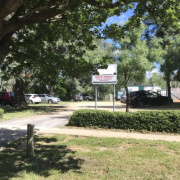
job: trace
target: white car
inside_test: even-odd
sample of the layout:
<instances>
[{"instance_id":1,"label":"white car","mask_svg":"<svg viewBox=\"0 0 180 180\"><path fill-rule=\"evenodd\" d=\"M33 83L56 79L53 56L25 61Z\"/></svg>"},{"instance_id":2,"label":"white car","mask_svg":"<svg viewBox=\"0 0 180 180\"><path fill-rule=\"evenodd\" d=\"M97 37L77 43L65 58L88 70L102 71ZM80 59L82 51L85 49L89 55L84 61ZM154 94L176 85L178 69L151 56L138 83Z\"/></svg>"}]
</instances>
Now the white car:
<instances>
[{"instance_id":1,"label":"white car","mask_svg":"<svg viewBox=\"0 0 180 180\"><path fill-rule=\"evenodd\" d=\"M26 102L28 102L30 104L37 104L41 103L41 98L36 94L25 94L25 98Z\"/></svg>"},{"instance_id":2,"label":"white car","mask_svg":"<svg viewBox=\"0 0 180 180\"><path fill-rule=\"evenodd\" d=\"M56 103L60 102L60 99L56 97L54 97L48 94L39 94L37 95L41 98L41 102L44 103L50 103L48 104Z\"/></svg>"}]
</instances>

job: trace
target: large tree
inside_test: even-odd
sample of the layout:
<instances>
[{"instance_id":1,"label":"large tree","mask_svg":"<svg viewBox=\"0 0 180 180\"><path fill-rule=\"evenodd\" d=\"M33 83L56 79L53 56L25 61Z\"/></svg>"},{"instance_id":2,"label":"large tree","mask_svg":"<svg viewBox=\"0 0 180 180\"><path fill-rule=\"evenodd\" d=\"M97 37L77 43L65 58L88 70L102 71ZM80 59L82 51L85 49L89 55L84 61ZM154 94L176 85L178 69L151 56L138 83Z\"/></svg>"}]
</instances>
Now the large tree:
<instances>
[{"instance_id":1,"label":"large tree","mask_svg":"<svg viewBox=\"0 0 180 180\"><path fill-rule=\"evenodd\" d=\"M92 50L84 47L81 48L85 51L81 58L76 55L77 54L71 54L67 56L67 52L63 52L65 53L67 57L62 58L63 53L61 52L55 62L58 62L58 58L60 61L60 65L56 64L56 67L52 68L50 65L48 69L43 67L40 71L36 71L35 76L35 77L39 79L39 81L53 88L54 91L60 98L65 99L70 99L77 93L82 93L84 92L93 94L93 87L91 81L92 75L96 70L97 68L101 66L103 67L107 65L111 58L111 49L112 47L107 43L101 40L97 40L93 41L93 43L96 48ZM56 70L57 68L57 72L60 72L60 76L53 74ZM44 62L50 62L52 61L47 58L48 59ZM35 90L34 93L40 93L40 91ZM64 48L68 50L68 46L64 46ZM42 88L41 93L43 93L43 89ZM75 57L72 59L72 55ZM38 83L39 86L42 83ZM70 56L69 60L68 56ZM49 56L52 57L52 55ZM52 53L52 48L51 51Z\"/></svg>"},{"instance_id":2,"label":"large tree","mask_svg":"<svg viewBox=\"0 0 180 180\"><path fill-rule=\"evenodd\" d=\"M80 26L89 24L89 29L92 24L99 26L101 22L105 21L107 17L111 16L113 14L119 14L128 10L129 6L134 7L134 15L131 19L132 24L136 24L137 25L140 21L142 16L147 12L153 17L156 21L160 19L166 22L171 23L176 26L179 21L179 1L159 0L155 2L152 0L145 0L141 1L137 0L118 0L114 1L110 0L75 0L35 0L0 0L0 64L7 54L11 51L12 46L12 37L15 37L19 30L23 28L32 24L42 23L59 22L59 26L62 26L69 21L69 18L76 17L76 21L77 20L81 21ZM77 29L70 22L69 27L72 31ZM90 16L84 16L85 14Z\"/></svg>"},{"instance_id":3,"label":"large tree","mask_svg":"<svg viewBox=\"0 0 180 180\"><path fill-rule=\"evenodd\" d=\"M179 74L179 68L180 58L179 53L180 43L179 28L175 28L172 26L165 23L157 24L154 20L150 19L145 20L146 24L151 25L151 27L146 33L147 41L152 38L152 34L153 34L155 38L154 39L159 45L156 51L152 52L155 56L151 57L155 59L153 60L156 61L160 63L160 69L163 73L163 77L166 82L166 84L168 95L168 101L170 105L172 103L171 96L171 87L170 82L175 79L175 75L177 80L178 79L175 73ZM148 43L149 45L150 47L150 43Z\"/></svg>"},{"instance_id":4,"label":"large tree","mask_svg":"<svg viewBox=\"0 0 180 180\"><path fill-rule=\"evenodd\" d=\"M163 72L165 81L166 81L168 96L168 103L170 104L172 103L171 96L171 81L176 80L180 80L177 78L179 73L180 67L179 69L180 63L180 58L179 54L180 44L180 38L179 34L175 35L171 34L173 32L168 32L168 29L166 29L164 33L164 40L162 46L164 49L166 53L163 57L163 61L161 65L161 71Z\"/></svg>"},{"instance_id":5,"label":"large tree","mask_svg":"<svg viewBox=\"0 0 180 180\"><path fill-rule=\"evenodd\" d=\"M15 89L15 105L20 106L25 104L24 94L27 87L33 78L39 79L39 81L50 87L50 89L59 83L58 78L59 75L64 76L75 77L79 78L85 75L92 74L95 69L101 65L106 64L109 58L109 53L105 50L109 49L109 44L99 40L93 41L94 36L88 34L80 38L78 35L75 38L73 35L67 34L68 38L68 42L63 40L67 37L63 37L56 35L54 36L47 33L45 37L39 37L39 33L34 30L27 29L21 30L17 37L14 41L13 45L13 49L12 53L8 56L4 62L2 68L4 69L6 76L13 76L16 82ZM49 30L49 25L47 26L43 26L43 32ZM89 44L86 39L85 41L86 37L90 39ZM82 34L85 32L77 31ZM55 39L59 37L60 38L58 41ZM58 26L56 30L58 32ZM21 42L25 42L22 45ZM38 39L35 41L36 37Z\"/></svg>"}]
</instances>

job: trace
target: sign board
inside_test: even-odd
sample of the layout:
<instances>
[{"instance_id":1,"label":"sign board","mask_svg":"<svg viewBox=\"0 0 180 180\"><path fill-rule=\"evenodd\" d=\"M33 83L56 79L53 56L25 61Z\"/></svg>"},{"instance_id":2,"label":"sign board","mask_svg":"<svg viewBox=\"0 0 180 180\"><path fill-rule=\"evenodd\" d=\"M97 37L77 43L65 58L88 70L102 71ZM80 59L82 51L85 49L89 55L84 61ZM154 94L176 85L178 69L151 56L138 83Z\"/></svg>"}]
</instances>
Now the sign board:
<instances>
[{"instance_id":1,"label":"sign board","mask_svg":"<svg viewBox=\"0 0 180 180\"><path fill-rule=\"evenodd\" d=\"M117 82L117 76L115 75L93 75L92 78L92 83L95 84L116 84Z\"/></svg>"},{"instance_id":2,"label":"sign board","mask_svg":"<svg viewBox=\"0 0 180 180\"><path fill-rule=\"evenodd\" d=\"M98 69L99 75L93 75L92 78L92 84L116 84L117 82L117 64L109 64L107 69Z\"/></svg>"}]
</instances>

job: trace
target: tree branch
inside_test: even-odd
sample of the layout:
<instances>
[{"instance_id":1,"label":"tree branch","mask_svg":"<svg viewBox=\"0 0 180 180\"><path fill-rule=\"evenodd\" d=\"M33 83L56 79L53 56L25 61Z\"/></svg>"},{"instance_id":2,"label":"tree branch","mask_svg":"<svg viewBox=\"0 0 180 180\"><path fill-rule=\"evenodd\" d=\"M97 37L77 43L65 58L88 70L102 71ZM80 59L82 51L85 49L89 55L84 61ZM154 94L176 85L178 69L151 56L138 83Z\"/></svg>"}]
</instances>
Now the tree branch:
<instances>
[{"instance_id":1,"label":"tree branch","mask_svg":"<svg viewBox=\"0 0 180 180\"><path fill-rule=\"evenodd\" d=\"M124 5L126 5L133 2L137 2L139 0L123 0L113 3L112 0L106 1L105 2L93 0L82 0L85 2L93 6L95 6L99 8L108 8L106 9L111 8L113 8L118 7Z\"/></svg>"},{"instance_id":2,"label":"tree branch","mask_svg":"<svg viewBox=\"0 0 180 180\"><path fill-rule=\"evenodd\" d=\"M1 0L0 3L0 21L5 18L9 15L13 13L14 11L15 13L17 9L24 4L26 0Z\"/></svg>"}]
</instances>

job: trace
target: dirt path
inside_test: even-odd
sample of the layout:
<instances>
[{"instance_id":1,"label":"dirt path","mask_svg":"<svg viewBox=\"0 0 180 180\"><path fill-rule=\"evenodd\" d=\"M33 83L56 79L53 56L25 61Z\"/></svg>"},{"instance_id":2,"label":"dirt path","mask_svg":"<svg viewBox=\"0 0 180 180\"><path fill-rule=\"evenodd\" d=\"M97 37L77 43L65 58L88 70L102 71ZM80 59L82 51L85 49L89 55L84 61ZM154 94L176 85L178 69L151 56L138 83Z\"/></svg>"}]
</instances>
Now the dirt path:
<instances>
[{"instance_id":1,"label":"dirt path","mask_svg":"<svg viewBox=\"0 0 180 180\"><path fill-rule=\"evenodd\" d=\"M150 133L152 134L145 134L134 132L117 131L109 130L100 130L81 128L60 128L62 129L56 128L42 128L37 131L37 134L58 134L73 135L82 136L89 137L87 136L101 137L105 137L124 138L138 139L149 140L159 140L173 142L180 142L180 135L173 135L163 134L165 135L158 133L160 134L155 133L157 134Z\"/></svg>"}]
</instances>

